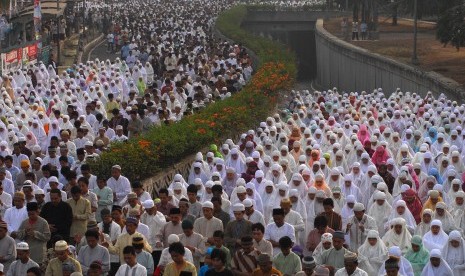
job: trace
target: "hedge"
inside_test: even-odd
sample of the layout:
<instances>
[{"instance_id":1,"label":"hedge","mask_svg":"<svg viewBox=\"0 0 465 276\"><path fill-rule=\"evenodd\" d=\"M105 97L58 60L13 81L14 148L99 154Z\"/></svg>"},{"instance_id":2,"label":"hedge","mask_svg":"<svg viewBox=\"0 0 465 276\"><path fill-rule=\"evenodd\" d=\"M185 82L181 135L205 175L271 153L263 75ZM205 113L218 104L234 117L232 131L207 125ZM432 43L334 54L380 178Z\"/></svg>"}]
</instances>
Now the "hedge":
<instances>
[{"instance_id":1,"label":"hedge","mask_svg":"<svg viewBox=\"0 0 465 276\"><path fill-rule=\"evenodd\" d=\"M241 21L246 15L247 10L246 6L237 6L220 14L217 20L217 27L224 35L246 46L257 54L260 64L259 68L250 81L240 92L227 99L211 104L198 113L184 118L178 123L153 128L139 137L133 138L123 143L113 143L110 150L102 153L98 159L90 163L93 173L100 177L106 178L110 177L111 166L117 164L122 167L123 174L131 180L143 180L153 176L185 158L201 150L210 144L220 145L224 139L232 137L251 128L255 128L259 122L266 118L276 105L279 91L290 88L295 80L296 70L294 54L282 45L272 41L254 36L240 28Z\"/></svg>"}]
</instances>

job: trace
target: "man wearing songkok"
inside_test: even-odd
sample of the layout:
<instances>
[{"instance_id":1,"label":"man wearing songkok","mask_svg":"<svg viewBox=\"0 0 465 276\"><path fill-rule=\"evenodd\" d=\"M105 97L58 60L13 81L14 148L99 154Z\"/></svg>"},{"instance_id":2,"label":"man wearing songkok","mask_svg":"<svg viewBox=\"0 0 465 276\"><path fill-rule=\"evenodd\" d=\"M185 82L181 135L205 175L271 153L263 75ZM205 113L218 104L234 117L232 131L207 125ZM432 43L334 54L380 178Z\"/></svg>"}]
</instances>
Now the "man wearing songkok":
<instances>
[{"instance_id":1,"label":"man wearing songkok","mask_svg":"<svg viewBox=\"0 0 465 276\"><path fill-rule=\"evenodd\" d=\"M155 269L152 255L148 252L144 250L143 251L144 246L144 242L143 238L139 237L134 237L133 240L132 245L136 252L136 255L137 263L140 264L145 267L147 271L147 275L153 275Z\"/></svg>"},{"instance_id":2,"label":"man wearing songkok","mask_svg":"<svg viewBox=\"0 0 465 276\"><path fill-rule=\"evenodd\" d=\"M440 249L433 249L430 253L430 260L423 270L421 276L455 276L452 270L445 260L442 257L442 255Z\"/></svg>"},{"instance_id":3,"label":"man wearing songkok","mask_svg":"<svg viewBox=\"0 0 465 276\"><path fill-rule=\"evenodd\" d=\"M241 238L241 249L236 251L233 257L231 264L231 268L232 272L236 275L243 276L249 275L258 267L257 260L260 254L258 250L254 248L253 244L253 240L251 236L245 236Z\"/></svg>"},{"instance_id":4,"label":"man wearing songkok","mask_svg":"<svg viewBox=\"0 0 465 276\"><path fill-rule=\"evenodd\" d=\"M273 267L271 256L265 253L263 253L258 256L258 268L253 271L252 276L261 276L274 275L281 276L283 275L280 271Z\"/></svg>"},{"instance_id":5,"label":"man wearing songkok","mask_svg":"<svg viewBox=\"0 0 465 276\"><path fill-rule=\"evenodd\" d=\"M302 216L297 212L291 209L292 205L292 204L289 198L285 198L281 200L280 205L283 210L284 210L285 216L285 222L286 222L293 226L295 230L296 242L299 245L305 245L304 241L303 236L305 233L305 225ZM302 236L302 240L298 239Z\"/></svg>"},{"instance_id":6,"label":"man wearing songkok","mask_svg":"<svg viewBox=\"0 0 465 276\"><path fill-rule=\"evenodd\" d=\"M295 242L295 234L294 227L288 223L284 221L285 214L283 209L279 208L280 209L273 209L273 222L267 225L265 229L265 239L271 242L273 246L273 252L274 256L281 252L279 245L279 241L282 237L286 236L290 237L293 242Z\"/></svg>"},{"instance_id":7,"label":"man wearing songkok","mask_svg":"<svg viewBox=\"0 0 465 276\"><path fill-rule=\"evenodd\" d=\"M10 266L8 271L6 275L9 276L21 276L26 275L28 269L32 267L39 267L39 265L31 259L30 260L29 253L29 248L28 244L24 242L21 242L16 245L17 255L17 260L13 262Z\"/></svg>"},{"instance_id":8,"label":"man wearing songkok","mask_svg":"<svg viewBox=\"0 0 465 276\"><path fill-rule=\"evenodd\" d=\"M128 216L133 218L137 219L138 225L138 226L136 230L139 234L140 232L148 241L150 234L150 230L148 226L140 222L140 211L141 210L131 209L128 214ZM126 231L123 229L122 233L124 233Z\"/></svg>"},{"instance_id":9,"label":"man wearing songkok","mask_svg":"<svg viewBox=\"0 0 465 276\"><path fill-rule=\"evenodd\" d=\"M231 254L234 254L235 250L240 248L240 241L242 237L247 236L252 236L252 223L244 219L245 211L245 206L241 203L237 203L232 206L235 220L229 222L225 229L224 233L225 237L225 243L228 248L231 252Z\"/></svg>"},{"instance_id":10,"label":"man wearing songkok","mask_svg":"<svg viewBox=\"0 0 465 276\"><path fill-rule=\"evenodd\" d=\"M15 192L14 194L13 201L14 207L11 207L6 210L3 220L8 224L8 231L14 239L16 237L16 232L19 228L21 223L26 219L28 215L27 210L25 204L25 196L23 192Z\"/></svg>"},{"instance_id":11,"label":"man wearing songkok","mask_svg":"<svg viewBox=\"0 0 465 276\"><path fill-rule=\"evenodd\" d=\"M350 244L349 249L356 252L366 239L368 231L377 229L376 221L371 217L365 214L365 208L363 203L356 203L353 208L354 214L349 220L347 225L346 234L349 234L350 238Z\"/></svg>"},{"instance_id":12,"label":"man wearing songkok","mask_svg":"<svg viewBox=\"0 0 465 276\"><path fill-rule=\"evenodd\" d=\"M103 246L99 244L100 235L97 229L93 229L91 230L87 230L85 234L85 238L87 243L88 244L80 248L78 255L78 261L80 262L83 273L85 275L87 274L90 266L94 261L101 261L102 265L103 272L106 273L110 271L110 255L108 249Z\"/></svg>"},{"instance_id":13,"label":"man wearing songkok","mask_svg":"<svg viewBox=\"0 0 465 276\"><path fill-rule=\"evenodd\" d=\"M194 223L194 232L199 234L203 236L203 237L207 239L207 246L213 245L213 233L218 230L223 231L223 224L221 220L213 216L213 207L214 207L212 202L207 201L202 204L202 208L203 216L196 219Z\"/></svg>"},{"instance_id":14,"label":"man wearing songkok","mask_svg":"<svg viewBox=\"0 0 465 276\"><path fill-rule=\"evenodd\" d=\"M168 246L168 237L170 234L174 234L178 235L183 233L181 223L181 216L180 209L178 208L173 208L170 210L169 217L170 221L160 228L160 230L156 235L156 247L159 248L167 248Z\"/></svg>"},{"instance_id":15,"label":"man wearing songkok","mask_svg":"<svg viewBox=\"0 0 465 276\"><path fill-rule=\"evenodd\" d=\"M82 272L81 267L79 262L72 257L70 255L69 247L66 241L60 240L55 243L54 247L55 253L57 257L51 259L47 266L45 273L46 276L58 276L65 275L63 272L66 270L73 270L70 272Z\"/></svg>"},{"instance_id":16,"label":"man wearing songkok","mask_svg":"<svg viewBox=\"0 0 465 276\"><path fill-rule=\"evenodd\" d=\"M350 251L343 247L345 241L344 232L340 231L333 232L333 248L330 249L324 252L321 257L321 263L319 264L325 265L329 268L334 271L344 267L344 255Z\"/></svg>"},{"instance_id":17,"label":"man wearing songkok","mask_svg":"<svg viewBox=\"0 0 465 276\"><path fill-rule=\"evenodd\" d=\"M29 202L26 207L28 215L28 219L23 220L16 234L17 239L27 242L30 254L30 258L37 263L42 263L44 257L44 253L46 250L46 246L51 237L51 233L47 221L43 218L39 216L38 204L35 202Z\"/></svg>"},{"instance_id":18,"label":"man wearing songkok","mask_svg":"<svg viewBox=\"0 0 465 276\"><path fill-rule=\"evenodd\" d=\"M302 271L299 272L294 275L296 276L312 276L314 272L316 267L316 263L312 256L307 256L302 259Z\"/></svg>"},{"instance_id":19,"label":"man wearing songkok","mask_svg":"<svg viewBox=\"0 0 465 276\"><path fill-rule=\"evenodd\" d=\"M363 271L362 269L358 268L358 258L356 253L351 252L347 252L344 256L344 267L338 270L335 274L335 276L368 276L367 272Z\"/></svg>"}]
</instances>

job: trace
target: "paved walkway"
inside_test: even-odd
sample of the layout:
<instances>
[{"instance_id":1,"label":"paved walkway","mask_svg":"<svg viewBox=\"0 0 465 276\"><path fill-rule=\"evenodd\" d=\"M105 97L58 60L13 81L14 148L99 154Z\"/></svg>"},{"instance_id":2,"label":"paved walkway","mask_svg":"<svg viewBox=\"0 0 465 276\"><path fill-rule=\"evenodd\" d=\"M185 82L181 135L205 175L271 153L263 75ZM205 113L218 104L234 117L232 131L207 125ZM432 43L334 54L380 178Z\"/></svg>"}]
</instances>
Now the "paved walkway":
<instances>
[{"instance_id":1,"label":"paved walkway","mask_svg":"<svg viewBox=\"0 0 465 276\"><path fill-rule=\"evenodd\" d=\"M425 71L434 71L454 80L465 86L465 51L458 51L453 47L449 45L446 47L436 39L436 28L434 24L423 22L419 24L417 50L420 63L419 68ZM413 49L413 22L405 19L399 19L397 26L392 26L390 20L384 21L380 19L380 39L377 41L347 41L350 43L376 53L387 56L404 63L411 65L411 60ZM341 31L340 26L341 18L333 18L325 22L325 28L334 35L341 37Z\"/></svg>"}]
</instances>

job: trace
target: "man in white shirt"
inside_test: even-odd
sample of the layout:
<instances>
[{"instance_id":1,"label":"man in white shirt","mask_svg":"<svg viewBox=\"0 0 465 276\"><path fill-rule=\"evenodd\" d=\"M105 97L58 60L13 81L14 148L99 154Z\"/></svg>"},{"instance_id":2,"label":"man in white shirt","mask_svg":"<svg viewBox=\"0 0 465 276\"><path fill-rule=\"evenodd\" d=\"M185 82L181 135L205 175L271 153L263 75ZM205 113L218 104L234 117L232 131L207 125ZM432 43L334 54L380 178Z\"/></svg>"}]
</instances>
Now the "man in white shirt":
<instances>
[{"instance_id":1,"label":"man in white shirt","mask_svg":"<svg viewBox=\"0 0 465 276\"><path fill-rule=\"evenodd\" d=\"M271 242L273 246L273 251L274 257L281 252L279 244L279 239L285 236L289 236L294 243L296 242L294 227L288 223L284 222L285 214L283 208L273 209L273 222L267 225L265 231L265 239Z\"/></svg>"},{"instance_id":2,"label":"man in white shirt","mask_svg":"<svg viewBox=\"0 0 465 276\"><path fill-rule=\"evenodd\" d=\"M149 227L150 233L148 238L148 242L152 247L155 251L160 251L160 255L163 248L156 248L156 235L160 230L166 222L165 216L161 212L157 211L157 207L155 206L154 201L150 199L143 202L142 201L142 205L146 211L141 215L140 221Z\"/></svg>"},{"instance_id":3,"label":"man in white shirt","mask_svg":"<svg viewBox=\"0 0 465 276\"><path fill-rule=\"evenodd\" d=\"M136 231L141 234L148 240L150 235L150 231L148 226L143 223L140 222L140 214L138 210L132 209L128 211L128 217L131 217L137 220L138 222ZM122 233L127 233L127 232L125 227L122 231Z\"/></svg>"},{"instance_id":4,"label":"man in white shirt","mask_svg":"<svg viewBox=\"0 0 465 276\"><path fill-rule=\"evenodd\" d=\"M12 207L12 196L8 193L4 192L3 187L3 182L0 181L0 216L3 217L5 213L8 208Z\"/></svg>"},{"instance_id":5,"label":"man in white shirt","mask_svg":"<svg viewBox=\"0 0 465 276\"><path fill-rule=\"evenodd\" d=\"M19 227L24 220L28 218L27 210L25 204L25 197L24 193L20 192L15 192L13 199L14 206L6 210L5 215L3 219L7 223L8 227L8 232L12 234L10 235L12 238L16 238L16 233L13 233L19 229Z\"/></svg>"},{"instance_id":6,"label":"man in white shirt","mask_svg":"<svg viewBox=\"0 0 465 276\"><path fill-rule=\"evenodd\" d=\"M99 230L103 233L105 241L109 243L115 244L118 237L121 233L121 227L117 223L112 220L111 212L107 209L103 209L101 212L102 222L98 223ZM112 275L116 272L119 266L120 259L118 254L110 254L110 264Z\"/></svg>"},{"instance_id":7,"label":"man in white shirt","mask_svg":"<svg viewBox=\"0 0 465 276\"><path fill-rule=\"evenodd\" d=\"M123 276L127 275L138 276L147 276L147 273L146 268L141 265L137 263L136 254L136 252L133 246L126 246L123 250L123 252L125 264L121 265L116 274L116 276Z\"/></svg>"},{"instance_id":8,"label":"man in white shirt","mask_svg":"<svg viewBox=\"0 0 465 276\"><path fill-rule=\"evenodd\" d=\"M131 186L129 180L125 177L121 175L121 167L118 165L114 165L111 170L111 173L112 177L110 177L107 181L107 186L112 189L114 196L114 200L115 204L117 204L121 206L120 202L131 192Z\"/></svg>"},{"instance_id":9,"label":"man in white shirt","mask_svg":"<svg viewBox=\"0 0 465 276\"><path fill-rule=\"evenodd\" d=\"M256 223L260 223L265 226L265 222L264 217L262 213L256 210L254 210L254 208L252 200L248 199L244 199L243 203L245 207L245 218L254 224Z\"/></svg>"},{"instance_id":10,"label":"man in white shirt","mask_svg":"<svg viewBox=\"0 0 465 276\"><path fill-rule=\"evenodd\" d=\"M15 189L13 181L10 179L6 178L6 170L4 167L0 167L0 181L2 184L3 191L7 193L11 196L15 195L14 194Z\"/></svg>"}]
</instances>

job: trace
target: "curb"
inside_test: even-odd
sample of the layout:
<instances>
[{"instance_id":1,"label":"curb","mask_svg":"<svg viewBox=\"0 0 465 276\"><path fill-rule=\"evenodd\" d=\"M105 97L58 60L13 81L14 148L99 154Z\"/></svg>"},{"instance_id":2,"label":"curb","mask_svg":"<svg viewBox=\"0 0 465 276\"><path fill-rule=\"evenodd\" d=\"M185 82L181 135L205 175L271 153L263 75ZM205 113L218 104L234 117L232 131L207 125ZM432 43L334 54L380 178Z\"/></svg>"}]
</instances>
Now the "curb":
<instances>
[{"instance_id":1,"label":"curb","mask_svg":"<svg viewBox=\"0 0 465 276\"><path fill-rule=\"evenodd\" d=\"M91 49L96 45L101 42L101 41L103 38L103 34L102 34L84 46L82 51L79 52L77 56L77 62L78 64L82 62L82 58L84 54L85 53L89 51Z\"/></svg>"}]
</instances>

